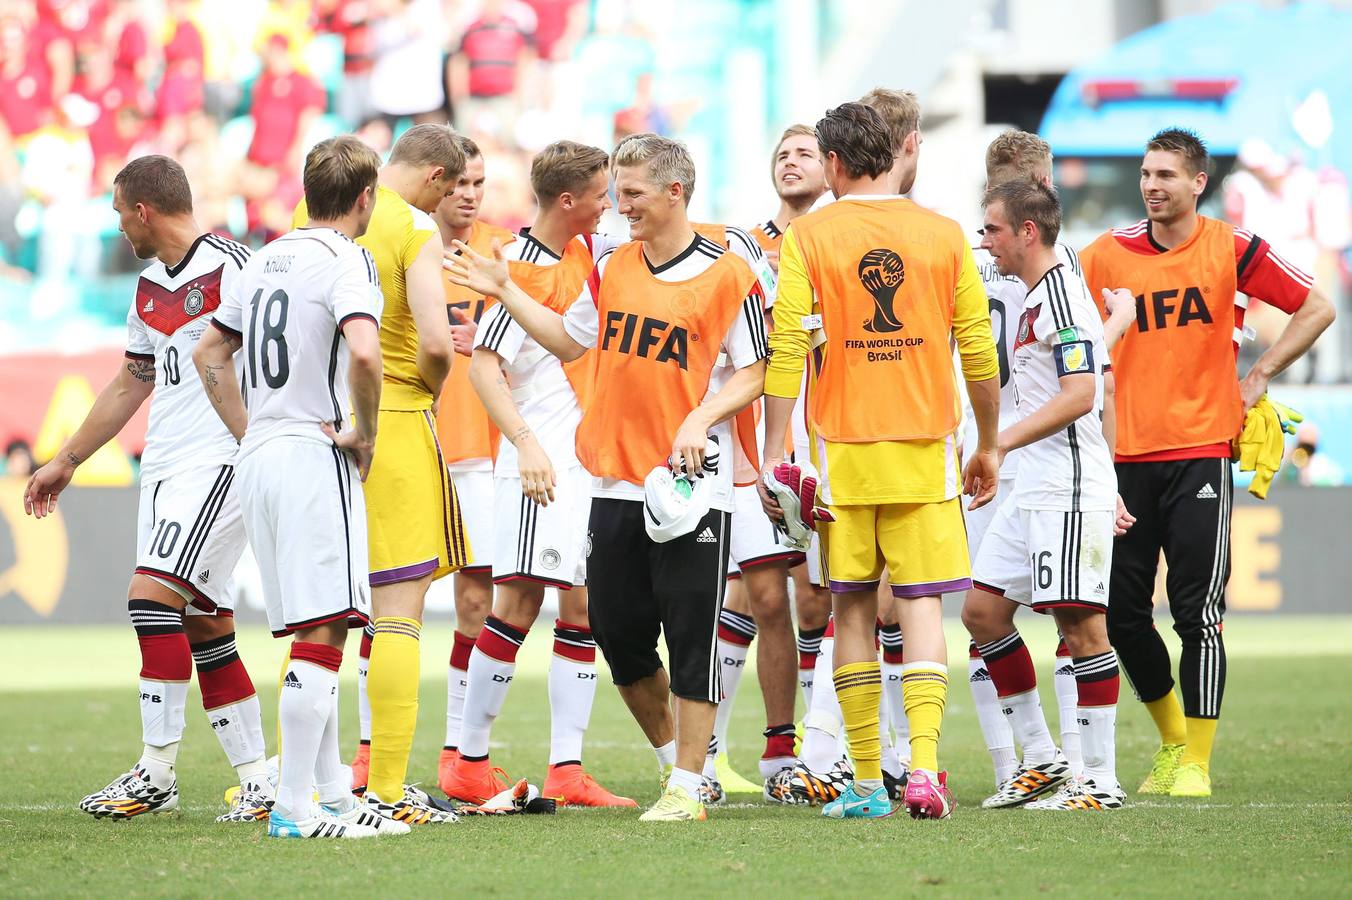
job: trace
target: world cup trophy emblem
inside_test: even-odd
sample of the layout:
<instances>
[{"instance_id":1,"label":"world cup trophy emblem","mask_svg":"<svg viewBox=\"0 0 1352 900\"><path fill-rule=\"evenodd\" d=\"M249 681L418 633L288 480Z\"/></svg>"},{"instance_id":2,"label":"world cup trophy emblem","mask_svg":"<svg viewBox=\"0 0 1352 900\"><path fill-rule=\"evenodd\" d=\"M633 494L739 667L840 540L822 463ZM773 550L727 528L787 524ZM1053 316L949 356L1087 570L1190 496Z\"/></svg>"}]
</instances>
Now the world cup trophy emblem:
<instances>
[{"instance_id":1,"label":"world cup trophy emblem","mask_svg":"<svg viewBox=\"0 0 1352 900\"><path fill-rule=\"evenodd\" d=\"M893 308L896 291L904 281L905 275L903 259L895 252L888 249L872 249L861 258L858 269L858 275L863 286L872 296L875 306L873 317L864 323L864 329L872 333L889 333L901 330L903 325Z\"/></svg>"}]
</instances>

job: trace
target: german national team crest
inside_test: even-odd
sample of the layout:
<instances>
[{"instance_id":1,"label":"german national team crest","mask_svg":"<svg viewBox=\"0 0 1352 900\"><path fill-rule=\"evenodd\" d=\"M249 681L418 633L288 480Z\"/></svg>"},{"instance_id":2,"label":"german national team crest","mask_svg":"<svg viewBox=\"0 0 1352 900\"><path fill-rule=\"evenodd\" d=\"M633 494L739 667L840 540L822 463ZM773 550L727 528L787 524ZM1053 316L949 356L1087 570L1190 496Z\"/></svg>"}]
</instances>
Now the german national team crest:
<instances>
[{"instance_id":1,"label":"german national team crest","mask_svg":"<svg viewBox=\"0 0 1352 900\"><path fill-rule=\"evenodd\" d=\"M192 316L197 316L203 309L205 302L205 296L200 288L194 287L187 293L184 303L184 310L187 315Z\"/></svg>"},{"instance_id":2,"label":"german national team crest","mask_svg":"<svg viewBox=\"0 0 1352 900\"><path fill-rule=\"evenodd\" d=\"M1035 342L1032 326L1040 309L1040 306L1025 309L1020 318L1016 335L1014 350Z\"/></svg>"},{"instance_id":3,"label":"german national team crest","mask_svg":"<svg viewBox=\"0 0 1352 900\"><path fill-rule=\"evenodd\" d=\"M548 570L554 570L558 568L561 563L561 556L559 552L551 548L543 551L541 555L541 563L544 568Z\"/></svg>"}]
</instances>

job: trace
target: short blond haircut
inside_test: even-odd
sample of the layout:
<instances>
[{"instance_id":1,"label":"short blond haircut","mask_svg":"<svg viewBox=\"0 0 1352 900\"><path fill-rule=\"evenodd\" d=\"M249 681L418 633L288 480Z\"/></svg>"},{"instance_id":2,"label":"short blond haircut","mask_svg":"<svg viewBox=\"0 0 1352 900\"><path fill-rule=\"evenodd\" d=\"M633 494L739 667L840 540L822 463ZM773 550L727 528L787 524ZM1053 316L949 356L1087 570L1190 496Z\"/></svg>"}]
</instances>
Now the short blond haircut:
<instances>
[{"instance_id":1,"label":"short blond haircut","mask_svg":"<svg viewBox=\"0 0 1352 900\"><path fill-rule=\"evenodd\" d=\"M1007 130L995 138L988 147L986 154L986 173L988 186L992 187L1012 181L1040 181L1051 174L1052 152L1049 144L1036 134L1017 130Z\"/></svg>"},{"instance_id":2,"label":"short blond haircut","mask_svg":"<svg viewBox=\"0 0 1352 900\"><path fill-rule=\"evenodd\" d=\"M896 152L900 153L905 140L911 133L919 130L921 117L921 108L917 97L913 92L904 90L894 90L878 87L866 93L858 102L872 108L879 113L889 129Z\"/></svg>"},{"instance_id":3,"label":"short blond haircut","mask_svg":"<svg viewBox=\"0 0 1352 900\"><path fill-rule=\"evenodd\" d=\"M595 176L597 172L605 170L609 162L609 156L598 148L568 140L561 140L551 144L535 156L531 163L530 176L531 185L538 204L543 207L553 203L564 193L580 193Z\"/></svg>"},{"instance_id":4,"label":"short blond haircut","mask_svg":"<svg viewBox=\"0 0 1352 900\"><path fill-rule=\"evenodd\" d=\"M455 139L459 147L467 160L482 157L482 152L479 146L473 139L466 135L462 134L456 134Z\"/></svg>"},{"instance_id":5,"label":"short blond haircut","mask_svg":"<svg viewBox=\"0 0 1352 900\"><path fill-rule=\"evenodd\" d=\"M650 133L638 133L626 137L615 148L611 161L612 169L646 164L650 182L663 188L675 182L682 184L684 201L688 204L695 188L696 174L694 163L687 148L682 142Z\"/></svg>"},{"instance_id":6,"label":"short blond haircut","mask_svg":"<svg viewBox=\"0 0 1352 900\"><path fill-rule=\"evenodd\" d=\"M770 161L772 178L777 164L777 158L784 142L792 137L803 136L816 137L815 130L808 125L797 123L787 127L780 136L772 152Z\"/></svg>"},{"instance_id":7,"label":"short blond haircut","mask_svg":"<svg viewBox=\"0 0 1352 900\"><path fill-rule=\"evenodd\" d=\"M447 125L429 124L414 125L403 133L393 147L390 158L390 164L401 164L415 168L440 167L446 169L442 180L454 180L465 170L466 154L462 146L462 136L457 134Z\"/></svg>"},{"instance_id":8,"label":"short blond haircut","mask_svg":"<svg viewBox=\"0 0 1352 900\"><path fill-rule=\"evenodd\" d=\"M341 135L324 141L314 146L306 156L303 172L303 187L309 219L321 221L333 221L341 218L351 211L358 198L365 189L375 187L381 162L379 155L354 135Z\"/></svg>"}]
</instances>

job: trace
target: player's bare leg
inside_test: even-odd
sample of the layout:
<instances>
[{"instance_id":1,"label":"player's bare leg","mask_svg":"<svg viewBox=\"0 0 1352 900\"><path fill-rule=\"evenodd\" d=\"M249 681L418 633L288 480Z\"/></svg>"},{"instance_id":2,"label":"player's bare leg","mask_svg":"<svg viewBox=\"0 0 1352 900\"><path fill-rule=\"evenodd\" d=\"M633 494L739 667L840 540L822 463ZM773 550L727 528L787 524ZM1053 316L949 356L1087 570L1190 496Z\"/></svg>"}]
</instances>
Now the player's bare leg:
<instances>
[{"instance_id":1,"label":"player's bare leg","mask_svg":"<svg viewBox=\"0 0 1352 900\"><path fill-rule=\"evenodd\" d=\"M670 683L667 671L663 667L652 675L626 685L617 685L617 690L632 715L647 739L657 758L661 790L665 789L667 777L676 762L675 721L673 710L674 699L670 692Z\"/></svg>"},{"instance_id":2,"label":"player's bare leg","mask_svg":"<svg viewBox=\"0 0 1352 900\"><path fill-rule=\"evenodd\" d=\"M760 772L762 781L794 763L793 750L796 660L795 643L789 600L787 567L782 563L773 563L744 570L742 579L758 630L757 669L766 715L766 747L760 762Z\"/></svg>"}]
</instances>

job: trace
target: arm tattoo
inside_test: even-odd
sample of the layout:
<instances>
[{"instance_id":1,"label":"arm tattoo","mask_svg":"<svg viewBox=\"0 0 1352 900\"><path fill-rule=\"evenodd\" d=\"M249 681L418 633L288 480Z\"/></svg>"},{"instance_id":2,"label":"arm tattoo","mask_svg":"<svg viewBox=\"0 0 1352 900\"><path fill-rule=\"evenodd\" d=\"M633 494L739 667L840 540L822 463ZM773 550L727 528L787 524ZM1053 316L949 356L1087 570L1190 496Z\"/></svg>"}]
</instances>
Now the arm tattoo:
<instances>
[{"instance_id":1,"label":"arm tattoo","mask_svg":"<svg viewBox=\"0 0 1352 900\"><path fill-rule=\"evenodd\" d=\"M140 359L130 359L127 364L127 369L130 374L139 381L146 383L154 383L156 376L155 366L152 360Z\"/></svg>"},{"instance_id":2,"label":"arm tattoo","mask_svg":"<svg viewBox=\"0 0 1352 900\"><path fill-rule=\"evenodd\" d=\"M529 426L523 425L521 428L509 436L509 441L515 445L516 444L525 437L531 434L531 430Z\"/></svg>"},{"instance_id":3,"label":"arm tattoo","mask_svg":"<svg viewBox=\"0 0 1352 900\"><path fill-rule=\"evenodd\" d=\"M73 466L77 466L83 462L81 458L72 452L66 452L66 462Z\"/></svg>"},{"instance_id":4,"label":"arm tattoo","mask_svg":"<svg viewBox=\"0 0 1352 900\"><path fill-rule=\"evenodd\" d=\"M207 393L215 404L219 406L224 402L219 390L220 384L217 373L223 370L223 366L206 365L205 370L205 381Z\"/></svg>"}]
</instances>

